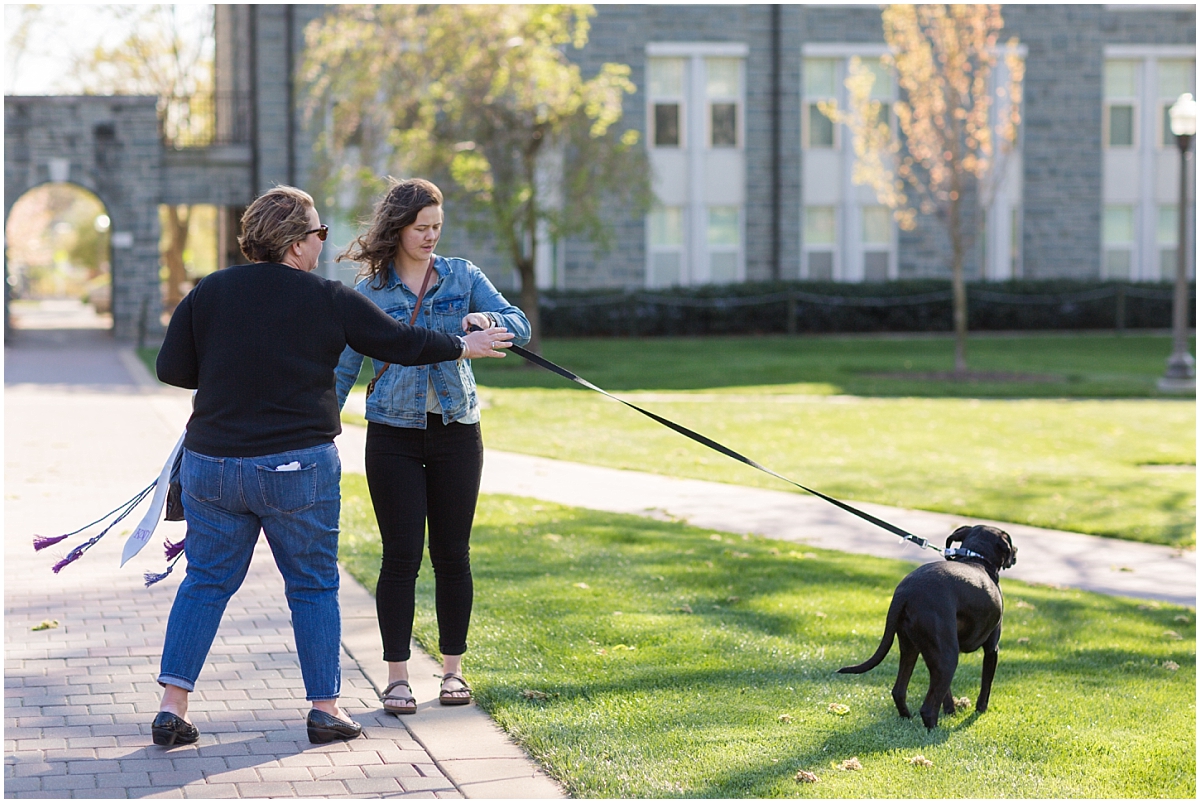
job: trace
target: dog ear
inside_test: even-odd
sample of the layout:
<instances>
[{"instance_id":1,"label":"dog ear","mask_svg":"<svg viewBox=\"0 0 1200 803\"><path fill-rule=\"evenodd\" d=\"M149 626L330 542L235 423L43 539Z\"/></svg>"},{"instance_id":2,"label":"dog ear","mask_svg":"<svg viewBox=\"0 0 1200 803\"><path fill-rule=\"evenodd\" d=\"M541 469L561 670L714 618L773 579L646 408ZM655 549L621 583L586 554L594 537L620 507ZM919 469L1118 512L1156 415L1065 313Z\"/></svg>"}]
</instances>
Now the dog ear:
<instances>
[{"instance_id":1,"label":"dog ear","mask_svg":"<svg viewBox=\"0 0 1200 803\"><path fill-rule=\"evenodd\" d=\"M1011 538L1007 533L1003 533L1004 537L1002 541L1007 551L1005 559L1002 565L1003 569L1011 568L1016 562L1016 558L1017 548L1011 543Z\"/></svg>"},{"instance_id":2,"label":"dog ear","mask_svg":"<svg viewBox=\"0 0 1200 803\"><path fill-rule=\"evenodd\" d=\"M948 550L954 542L962 542L966 536L971 530L972 526L959 526L947 539L945 545Z\"/></svg>"}]
</instances>

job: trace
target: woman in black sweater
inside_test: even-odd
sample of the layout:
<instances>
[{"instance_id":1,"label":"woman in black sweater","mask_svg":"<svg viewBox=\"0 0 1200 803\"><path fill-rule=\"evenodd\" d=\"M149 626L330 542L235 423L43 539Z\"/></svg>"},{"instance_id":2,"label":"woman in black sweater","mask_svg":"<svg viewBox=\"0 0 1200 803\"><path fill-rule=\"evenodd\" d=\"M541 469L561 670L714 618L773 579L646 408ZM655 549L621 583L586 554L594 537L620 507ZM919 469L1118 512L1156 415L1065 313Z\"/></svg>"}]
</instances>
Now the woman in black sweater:
<instances>
[{"instance_id":1,"label":"woman in black sweater","mask_svg":"<svg viewBox=\"0 0 1200 803\"><path fill-rule=\"evenodd\" d=\"M362 727L343 717L336 703L340 692L337 547L340 504L340 462L332 439L341 431L333 371L346 345L375 358L406 365L501 355L512 335L497 327L463 336L452 336L399 323L347 286L313 275L326 234L309 195L292 187L277 187L254 201L243 216L239 244L251 264L227 268L203 279L175 310L157 361L157 373L164 383L197 390L185 440L181 476L188 531L185 546L188 564L168 621L159 681L165 690L152 730L155 744L167 745L196 742L198 731L186 718L188 699L211 646L227 602L243 581L260 530L265 534L284 580L307 698L314 703L307 722L311 742L356 738Z\"/></svg>"}]
</instances>

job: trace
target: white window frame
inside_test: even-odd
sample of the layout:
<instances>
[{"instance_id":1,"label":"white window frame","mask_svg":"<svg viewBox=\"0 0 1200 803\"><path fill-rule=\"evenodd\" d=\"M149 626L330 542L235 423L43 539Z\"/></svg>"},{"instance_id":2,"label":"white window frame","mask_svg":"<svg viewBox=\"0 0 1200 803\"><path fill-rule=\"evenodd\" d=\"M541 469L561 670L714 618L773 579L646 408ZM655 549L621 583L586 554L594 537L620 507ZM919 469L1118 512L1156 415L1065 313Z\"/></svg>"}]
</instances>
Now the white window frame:
<instances>
[{"instance_id":1,"label":"white window frame","mask_svg":"<svg viewBox=\"0 0 1200 803\"><path fill-rule=\"evenodd\" d=\"M814 280L810 268L810 255L815 252L831 253L831 273L828 280L834 281L840 272L840 253L839 245L842 228L842 221L841 206L836 204L801 204L801 235L804 240L802 251L803 259L802 274L805 279ZM809 243L805 234L809 209L827 208L832 210L833 218L833 241L829 243Z\"/></svg>"},{"instance_id":2,"label":"white window frame","mask_svg":"<svg viewBox=\"0 0 1200 803\"><path fill-rule=\"evenodd\" d=\"M802 62L802 69L806 69L803 61L820 59L834 62L835 95L807 95L803 81L804 75L801 76L801 118L802 150L838 151L841 147L840 126L831 121L833 136L831 145L813 146L812 141L812 114L821 112L815 107L820 101L838 101L839 90L843 86L846 60L831 56L811 56L806 53Z\"/></svg>"},{"instance_id":3,"label":"white window frame","mask_svg":"<svg viewBox=\"0 0 1200 803\"><path fill-rule=\"evenodd\" d=\"M1110 97L1107 93L1107 87L1102 86L1102 147L1106 150L1124 149L1137 150L1141 145L1140 100L1137 92L1132 96L1119 95ZM1131 107L1131 133L1129 145L1111 145L1111 110L1113 106ZM1145 67L1144 62L1135 58L1106 58L1102 76L1106 69L1108 61L1132 62L1134 66L1134 84L1144 83Z\"/></svg>"},{"instance_id":4,"label":"white window frame","mask_svg":"<svg viewBox=\"0 0 1200 803\"><path fill-rule=\"evenodd\" d=\"M682 150L688 147L688 132L687 121L688 113L687 92L689 64L686 58L682 59L684 68L683 81L684 87L682 95L678 96L670 95L652 95L650 91L649 73L650 67L648 56L646 66L647 75L646 84L646 105L648 146L652 148L675 149ZM657 119L654 107L660 103L676 103L679 108L679 143L675 145L660 145L656 144L657 134ZM668 56L664 58L681 58Z\"/></svg>"},{"instance_id":5,"label":"white window frame","mask_svg":"<svg viewBox=\"0 0 1200 803\"><path fill-rule=\"evenodd\" d=\"M744 123L745 119L746 78L746 61L743 57L739 66L739 84L737 96L725 96L709 97L707 91L707 61L711 58L737 58L722 56L705 56L704 61L706 84L703 91L706 114L705 119L705 147L710 150L735 150L744 151L745 139ZM712 105L721 103L732 103L735 108L735 135L736 144L732 146L726 145L717 146L713 144L712 111Z\"/></svg>"},{"instance_id":6,"label":"white window frame","mask_svg":"<svg viewBox=\"0 0 1200 803\"><path fill-rule=\"evenodd\" d=\"M744 187L738 203L715 202L706 196L705 161L715 152L736 153L745 172L745 134L747 73L749 45L737 42L650 42L645 45L648 72L650 58L686 58L684 97L682 101L681 142L678 150L685 154L688 198L684 210L684 241L681 285L705 284L711 281L709 250L707 242L707 211L709 206L737 206L741 238L735 281L744 281L746 273L746 205ZM711 143L711 111L707 94L705 59L709 58L737 58L742 60L739 83L741 96L736 99L738 145L713 147ZM649 246L646 251L645 282L649 288L653 277ZM687 136L687 132L703 133L703 141ZM648 111L652 113L653 98L648 98ZM649 227L647 219L647 243L649 243ZM676 150L673 146L660 150ZM650 87L647 74L647 95Z\"/></svg>"},{"instance_id":7,"label":"white window frame","mask_svg":"<svg viewBox=\"0 0 1200 803\"><path fill-rule=\"evenodd\" d=\"M1157 241L1157 217L1158 203L1156 185L1159 158L1166 156L1170 149L1162 145L1161 112L1158 83L1158 62L1165 60L1186 60L1196 63L1197 51L1195 45L1104 45L1103 60L1126 60L1139 62L1137 110L1135 114L1135 152L1138 158L1138 171L1140 178L1135 202L1135 238L1130 279L1136 281L1156 278L1160 259ZM1188 259L1195 261L1195 225L1193 221L1188 238ZM1100 232L1101 252L1098 276L1104 276L1106 262L1102 227ZM1159 136L1138 138L1139 132L1155 132ZM1172 203L1177 203L1177 178Z\"/></svg>"}]
</instances>

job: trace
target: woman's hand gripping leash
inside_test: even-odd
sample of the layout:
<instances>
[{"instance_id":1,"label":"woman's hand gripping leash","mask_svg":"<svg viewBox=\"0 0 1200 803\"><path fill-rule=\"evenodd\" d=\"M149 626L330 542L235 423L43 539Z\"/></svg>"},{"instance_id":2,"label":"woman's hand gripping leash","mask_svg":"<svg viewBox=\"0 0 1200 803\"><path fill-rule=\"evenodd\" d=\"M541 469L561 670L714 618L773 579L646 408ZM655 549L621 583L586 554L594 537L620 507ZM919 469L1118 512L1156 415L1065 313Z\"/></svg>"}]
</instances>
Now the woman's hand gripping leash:
<instances>
[{"instance_id":1,"label":"woman's hand gripping leash","mask_svg":"<svg viewBox=\"0 0 1200 803\"><path fill-rule=\"evenodd\" d=\"M503 326L492 326L489 318L481 313L471 313L463 318L463 328L467 334L462 337L466 347L460 359L491 358L502 358L507 355L502 351L511 348L514 335Z\"/></svg>"}]
</instances>

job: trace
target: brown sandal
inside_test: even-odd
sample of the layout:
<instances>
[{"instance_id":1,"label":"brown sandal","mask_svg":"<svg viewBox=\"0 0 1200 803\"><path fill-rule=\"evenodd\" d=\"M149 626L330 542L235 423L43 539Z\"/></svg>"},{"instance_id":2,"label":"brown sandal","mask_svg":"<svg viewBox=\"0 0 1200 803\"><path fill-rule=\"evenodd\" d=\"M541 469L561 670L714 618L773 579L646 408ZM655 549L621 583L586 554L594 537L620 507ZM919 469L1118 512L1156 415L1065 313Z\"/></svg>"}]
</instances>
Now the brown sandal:
<instances>
[{"instance_id":1,"label":"brown sandal","mask_svg":"<svg viewBox=\"0 0 1200 803\"><path fill-rule=\"evenodd\" d=\"M458 705L466 705L472 702L472 689L461 675L452 673L447 673L442 676L441 689L439 695L439 701L441 705L451 706ZM461 684L461 688L446 690L445 685L448 680L456 680ZM468 696L454 696L460 694L465 691Z\"/></svg>"},{"instance_id":2,"label":"brown sandal","mask_svg":"<svg viewBox=\"0 0 1200 803\"><path fill-rule=\"evenodd\" d=\"M389 684L384 690L381 699L383 703L384 710L389 713L398 715L403 714L414 714L417 710L416 700L411 691L411 686L407 680L399 680ZM394 688L401 685L408 689L408 693L393 693Z\"/></svg>"}]
</instances>

